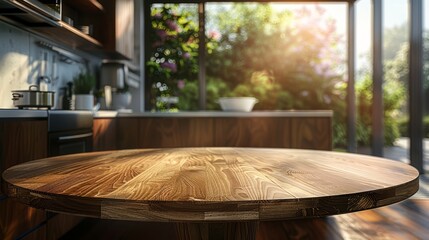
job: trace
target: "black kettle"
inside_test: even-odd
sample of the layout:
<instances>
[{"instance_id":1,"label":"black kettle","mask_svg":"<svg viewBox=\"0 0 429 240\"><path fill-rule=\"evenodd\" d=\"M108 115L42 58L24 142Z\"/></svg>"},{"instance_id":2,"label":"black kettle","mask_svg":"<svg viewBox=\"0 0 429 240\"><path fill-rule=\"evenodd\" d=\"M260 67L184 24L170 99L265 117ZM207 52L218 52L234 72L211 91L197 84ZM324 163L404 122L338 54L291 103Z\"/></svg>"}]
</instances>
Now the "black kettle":
<instances>
[{"instance_id":1,"label":"black kettle","mask_svg":"<svg viewBox=\"0 0 429 240\"><path fill-rule=\"evenodd\" d=\"M62 105L62 109L65 110L72 110L72 98L73 88L73 84L72 82L68 82L66 87L64 87L62 88L63 92Z\"/></svg>"}]
</instances>

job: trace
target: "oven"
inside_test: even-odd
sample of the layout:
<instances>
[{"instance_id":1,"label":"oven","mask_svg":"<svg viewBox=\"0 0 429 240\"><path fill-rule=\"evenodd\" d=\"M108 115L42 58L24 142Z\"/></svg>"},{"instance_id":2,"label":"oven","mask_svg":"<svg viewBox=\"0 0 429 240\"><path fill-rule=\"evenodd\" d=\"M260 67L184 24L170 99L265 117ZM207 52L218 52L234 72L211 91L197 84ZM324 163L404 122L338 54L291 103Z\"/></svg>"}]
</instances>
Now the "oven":
<instances>
[{"instance_id":1,"label":"oven","mask_svg":"<svg viewBox=\"0 0 429 240\"><path fill-rule=\"evenodd\" d=\"M92 151L93 133L92 134L93 120L92 112L86 111L71 111L53 110L48 112L48 157L68 154L88 152Z\"/></svg>"},{"instance_id":2,"label":"oven","mask_svg":"<svg viewBox=\"0 0 429 240\"><path fill-rule=\"evenodd\" d=\"M77 153L90 152L93 150L93 135L92 131L93 125L93 115L91 111L54 110L48 110L48 157ZM46 216L47 218L47 222L53 226L60 224L62 227L57 234L61 235L65 233L66 229L71 229L75 226L80 223L83 218L78 219L78 218L52 212L47 212Z\"/></svg>"}]
</instances>

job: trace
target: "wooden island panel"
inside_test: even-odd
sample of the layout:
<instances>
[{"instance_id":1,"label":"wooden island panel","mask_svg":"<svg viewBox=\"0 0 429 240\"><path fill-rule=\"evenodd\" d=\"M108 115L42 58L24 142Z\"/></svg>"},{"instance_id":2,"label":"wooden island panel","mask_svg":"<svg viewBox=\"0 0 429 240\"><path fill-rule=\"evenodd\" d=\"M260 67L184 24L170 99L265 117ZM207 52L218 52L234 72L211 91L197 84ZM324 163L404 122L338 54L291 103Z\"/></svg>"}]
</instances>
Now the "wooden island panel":
<instances>
[{"instance_id":1,"label":"wooden island panel","mask_svg":"<svg viewBox=\"0 0 429 240\"><path fill-rule=\"evenodd\" d=\"M172 147L207 147L214 146L213 139L214 132L213 129L213 118L141 118L139 122L140 126L140 147L145 148Z\"/></svg>"},{"instance_id":2,"label":"wooden island panel","mask_svg":"<svg viewBox=\"0 0 429 240\"><path fill-rule=\"evenodd\" d=\"M222 147L262 147L285 148L290 148L290 134L286 133L290 131L290 119L284 118L263 118L215 118L215 134L214 136L215 146Z\"/></svg>"},{"instance_id":3,"label":"wooden island panel","mask_svg":"<svg viewBox=\"0 0 429 240\"><path fill-rule=\"evenodd\" d=\"M145 117L121 118L118 119L117 133L118 139L118 149L150 148L169 147L209 147L213 146L224 147L254 147L277 148L295 148L325 150L332 150L332 121L331 117Z\"/></svg>"},{"instance_id":4,"label":"wooden island panel","mask_svg":"<svg viewBox=\"0 0 429 240\"><path fill-rule=\"evenodd\" d=\"M140 142L139 129L139 122L140 118L118 118L117 121L117 145L118 149L133 149L138 148L140 147L139 140Z\"/></svg>"},{"instance_id":5,"label":"wooden island panel","mask_svg":"<svg viewBox=\"0 0 429 240\"><path fill-rule=\"evenodd\" d=\"M116 119L114 118L97 118L99 119L94 119L93 124L93 147L94 151L116 150L117 148L116 137L117 131L116 126L117 128Z\"/></svg>"},{"instance_id":6,"label":"wooden island panel","mask_svg":"<svg viewBox=\"0 0 429 240\"><path fill-rule=\"evenodd\" d=\"M291 147L294 148L306 149L325 150L332 150L332 122L331 118L315 118L291 118L291 127L289 132L291 139ZM289 134L286 131L285 134Z\"/></svg>"}]
</instances>

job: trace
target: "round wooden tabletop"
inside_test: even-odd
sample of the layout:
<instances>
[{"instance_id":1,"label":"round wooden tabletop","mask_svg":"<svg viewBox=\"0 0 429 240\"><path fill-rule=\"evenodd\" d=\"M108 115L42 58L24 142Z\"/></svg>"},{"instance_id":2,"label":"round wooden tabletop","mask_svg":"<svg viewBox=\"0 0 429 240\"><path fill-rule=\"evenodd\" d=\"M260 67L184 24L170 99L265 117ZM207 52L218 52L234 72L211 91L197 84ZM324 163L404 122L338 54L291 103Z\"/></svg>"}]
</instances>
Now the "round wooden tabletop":
<instances>
[{"instance_id":1,"label":"round wooden tabletop","mask_svg":"<svg viewBox=\"0 0 429 240\"><path fill-rule=\"evenodd\" d=\"M244 221L301 218L345 213L378 207L394 203L408 198L418 190L418 172L411 166L399 162L363 155L309 150L244 148L178 148L164 149L126 150L78 154L42 159L18 165L6 170L3 174L7 194L35 207L58 212L109 219L152 221L182 221L186 222L225 221Z\"/></svg>"}]
</instances>

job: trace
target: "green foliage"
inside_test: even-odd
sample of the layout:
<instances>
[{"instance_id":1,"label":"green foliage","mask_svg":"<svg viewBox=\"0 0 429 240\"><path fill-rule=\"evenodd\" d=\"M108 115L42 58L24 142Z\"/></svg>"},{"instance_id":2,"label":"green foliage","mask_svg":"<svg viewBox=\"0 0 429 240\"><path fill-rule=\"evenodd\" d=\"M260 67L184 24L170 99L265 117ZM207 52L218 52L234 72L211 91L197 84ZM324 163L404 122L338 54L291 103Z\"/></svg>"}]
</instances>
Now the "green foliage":
<instances>
[{"instance_id":1,"label":"green foliage","mask_svg":"<svg viewBox=\"0 0 429 240\"><path fill-rule=\"evenodd\" d=\"M194 110L198 110L198 83L195 81L188 81L190 82L185 82L185 85L181 90L179 97L179 102L177 105L178 109Z\"/></svg>"},{"instance_id":2,"label":"green foliage","mask_svg":"<svg viewBox=\"0 0 429 240\"><path fill-rule=\"evenodd\" d=\"M304 7L293 12L289 10L278 11L268 4L262 3L235 3L226 5L207 6L206 59L206 79L207 109L219 110L218 98L226 96L252 96L258 99L255 109L271 110L294 109L330 109L334 111L334 147L346 147L346 62L345 39L337 33L335 22L327 17L321 7ZM149 52L150 59L146 65L149 80L152 84L151 95L153 109L158 110L166 109L166 105L156 101L157 97L179 96L177 108L183 110L197 110L198 94L198 31L197 10L177 5L163 4L154 6L151 11L152 26L149 37L151 48ZM400 135L397 120L404 101L407 73L408 46L404 45L400 53L387 58L384 93L385 143L390 144ZM360 144L367 145L371 143L371 125L372 81L367 73L364 78L357 81L356 91L358 106L357 139ZM404 39L393 30L387 33L393 39L386 39L386 46L390 49L395 48Z\"/></svg>"},{"instance_id":3,"label":"green foliage","mask_svg":"<svg viewBox=\"0 0 429 240\"><path fill-rule=\"evenodd\" d=\"M220 97L224 97L229 95L230 90L228 86L225 82L220 79L212 78L208 78L207 81L206 89L207 99L206 108L210 110L219 110L221 109L219 104L217 101Z\"/></svg>"},{"instance_id":4,"label":"green foliage","mask_svg":"<svg viewBox=\"0 0 429 240\"><path fill-rule=\"evenodd\" d=\"M195 109L194 107L195 103L183 102L181 101L194 101L196 97L189 97L196 85L198 70L197 55L198 57L198 28L197 23L194 18L192 9L181 8L177 5L169 4L163 4L152 7L151 12L151 25L149 37L151 47L147 54L150 56L150 60L146 63L146 69L148 73L148 80L152 86L150 93L151 105L154 110L165 110L165 104L156 100L162 97L179 97L180 102L178 106L185 107L189 110Z\"/></svg>"},{"instance_id":5,"label":"green foliage","mask_svg":"<svg viewBox=\"0 0 429 240\"><path fill-rule=\"evenodd\" d=\"M398 121L399 132L401 137L409 137L408 124L409 121L407 117L401 117L403 118L399 118ZM425 119L427 118L426 116Z\"/></svg>"},{"instance_id":6,"label":"green foliage","mask_svg":"<svg viewBox=\"0 0 429 240\"><path fill-rule=\"evenodd\" d=\"M383 60L386 61L393 60L397 55L398 49L400 49L404 44L408 42L408 24L409 23L405 22L403 24L398 26L394 26L390 28L386 28L384 29L383 38Z\"/></svg>"},{"instance_id":7,"label":"green foliage","mask_svg":"<svg viewBox=\"0 0 429 240\"><path fill-rule=\"evenodd\" d=\"M384 137L385 145L393 145L395 139L400 136L398 119L399 115L399 108L404 101L405 95L405 87L398 80L392 79L388 79L385 83L383 89L384 113L384 131L385 135ZM356 90L358 110L357 119L357 131L356 133L358 144L363 145L369 145L371 142L372 110L372 80L368 74L364 79L357 83Z\"/></svg>"},{"instance_id":8,"label":"green foliage","mask_svg":"<svg viewBox=\"0 0 429 240\"><path fill-rule=\"evenodd\" d=\"M217 48L207 55L208 65L207 76L223 80L233 89L230 95L235 96L254 96L260 101L254 109L327 109L342 110L345 96L342 87L344 80L345 55L340 53L339 42L344 41L336 34L335 23L325 17L323 10L319 8L304 8L299 11L292 12L288 10L276 11L268 4L261 4L237 3L226 9L215 9L215 14L210 15L210 25L219 27L216 29L209 29L209 31L218 31L220 36Z\"/></svg>"},{"instance_id":9,"label":"green foliage","mask_svg":"<svg viewBox=\"0 0 429 240\"><path fill-rule=\"evenodd\" d=\"M251 75L249 80L237 85L228 95L234 97L254 97L258 99L259 103L255 107L256 110L261 109L275 109L277 106L277 102L279 94L280 94L281 86L275 82L273 76L269 72L265 71L254 71Z\"/></svg>"},{"instance_id":10,"label":"green foliage","mask_svg":"<svg viewBox=\"0 0 429 240\"><path fill-rule=\"evenodd\" d=\"M73 81L74 93L77 94L91 94L96 84L96 80L94 76L90 74L86 73L80 73L80 74L74 77Z\"/></svg>"},{"instance_id":11,"label":"green foliage","mask_svg":"<svg viewBox=\"0 0 429 240\"><path fill-rule=\"evenodd\" d=\"M398 120L400 136L403 137L409 137L409 132L408 130L409 128L408 123L409 125L409 120L407 117L403 117ZM426 115L423 119L423 129L424 137L429 138L429 115Z\"/></svg>"}]
</instances>

